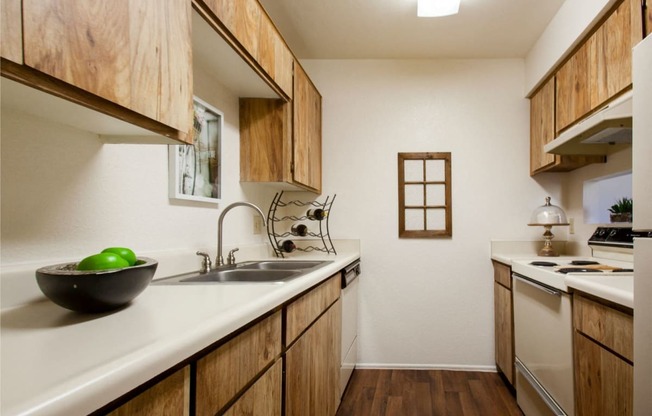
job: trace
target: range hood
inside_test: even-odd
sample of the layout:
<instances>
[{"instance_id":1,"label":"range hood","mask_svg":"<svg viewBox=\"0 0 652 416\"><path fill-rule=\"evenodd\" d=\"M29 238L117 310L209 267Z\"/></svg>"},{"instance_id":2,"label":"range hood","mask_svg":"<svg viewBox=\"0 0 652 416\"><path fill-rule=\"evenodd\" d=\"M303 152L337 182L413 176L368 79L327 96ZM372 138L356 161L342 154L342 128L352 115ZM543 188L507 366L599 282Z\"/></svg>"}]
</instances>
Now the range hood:
<instances>
[{"instance_id":1,"label":"range hood","mask_svg":"<svg viewBox=\"0 0 652 416\"><path fill-rule=\"evenodd\" d=\"M632 91L630 90L607 105L562 133L555 139L544 146L544 152L563 155L606 155L630 146L632 141Z\"/></svg>"}]
</instances>

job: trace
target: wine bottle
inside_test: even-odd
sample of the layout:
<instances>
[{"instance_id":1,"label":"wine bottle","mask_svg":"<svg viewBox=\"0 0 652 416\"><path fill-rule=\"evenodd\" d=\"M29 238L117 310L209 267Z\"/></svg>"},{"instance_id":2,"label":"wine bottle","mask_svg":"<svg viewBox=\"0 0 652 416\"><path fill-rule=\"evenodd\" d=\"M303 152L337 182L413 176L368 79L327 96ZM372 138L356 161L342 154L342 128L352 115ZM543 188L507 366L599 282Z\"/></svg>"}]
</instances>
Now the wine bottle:
<instances>
[{"instance_id":1,"label":"wine bottle","mask_svg":"<svg viewBox=\"0 0 652 416\"><path fill-rule=\"evenodd\" d=\"M279 249L283 252L289 253L293 252L296 248L296 247L295 243L291 240L283 240L279 245Z\"/></svg>"},{"instance_id":2,"label":"wine bottle","mask_svg":"<svg viewBox=\"0 0 652 416\"><path fill-rule=\"evenodd\" d=\"M307 236L308 232L308 228L306 225L302 224L295 224L290 228L290 233L295 236Z\"/></svg>"},{"instance_id":3,"label":"wine bottle","mask_svg":"<svg viewBox=\"0 0 652 416\"><path fill-rule=\"evenodd\" d=\"M311 209L307 211L307 215L308 219L320 221L327 217L328 213L328 211L321 209Z\"/></svg>"}]
</instances>

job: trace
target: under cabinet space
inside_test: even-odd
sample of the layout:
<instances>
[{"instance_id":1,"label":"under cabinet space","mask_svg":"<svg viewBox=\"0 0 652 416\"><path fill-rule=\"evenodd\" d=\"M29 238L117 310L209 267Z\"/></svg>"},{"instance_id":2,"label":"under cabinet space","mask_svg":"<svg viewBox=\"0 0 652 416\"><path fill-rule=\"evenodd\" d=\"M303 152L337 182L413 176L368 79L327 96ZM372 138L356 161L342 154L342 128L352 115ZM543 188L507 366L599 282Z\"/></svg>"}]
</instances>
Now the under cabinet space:
<instances>
[{"instance_id":1,"label":"under cabinet space","mask_svg":"<svg viewBox=\"0 0 652 416\"><path fill-rule=\"evenodd\" d=\"M293 95L292 86L292 68L294 56L258 0L193 0L193 7L210 28L209 31L202 29L193 33L193 50L199 52L202 61L208 64L212 73L217 74L219 79L240 97L280 98L284 101L291 100ZM193 19L193 28L203 26L198 20ZM215 40L216 34L221 39Z\"/></svg>"},{"instance_id":2,"label":"under cabinet space","mask_svg":"<svg viewBox=\"0 0 652 416\"><path fill-rule=\"evenodd\" d=\"M2 61L2 76L46 93L37 95L30 101L31 113L56 120L75 120L80 114L72 104L68 109L78 116L71 116L57 108L50 109L47 96L40 100L40 96L52 95L145 129L150 137L158 137L158 142L171 143L188 140L192 117L192 78L190 32L190 4L182 0L167 1L162 8L157 1L123 2L94 7L86 2L77 2L69 0L50 0L42 1L24 0L22 4L22 38L21 51L25 62L10 58ZM3 104L8 97L8 107L21 106L22 90L6 95L3 84ZM105 121L100 129L112 131ZM150 142L151 138L135 139ZM90 131L101 133L91 127Z\"/></svg>"}]
</instances>

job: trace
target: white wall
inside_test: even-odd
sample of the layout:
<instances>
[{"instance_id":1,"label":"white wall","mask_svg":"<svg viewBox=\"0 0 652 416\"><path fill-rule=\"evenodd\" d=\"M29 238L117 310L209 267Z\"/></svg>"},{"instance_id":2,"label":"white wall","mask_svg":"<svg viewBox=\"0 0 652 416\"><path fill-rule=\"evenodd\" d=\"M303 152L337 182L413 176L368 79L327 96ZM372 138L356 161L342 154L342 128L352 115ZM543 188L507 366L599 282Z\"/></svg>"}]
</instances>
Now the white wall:
<instances>
[{"instance_id":1,"label":"white wall","mask_svg":"<svg viewBox=\"0 0 652 416\"><path fill-rule=\"evenodd\" d=\"M361 364L369 366L465 367L485 368L494 366L493 314L493 276L490 254L490 239L539 239L543 231L526 226L533 209L543 204L546 194L558 199L560 188L553 183L560 176L548 175L536 181L529 177L529 104L523 97L523 60L400 61L319 60L302 62L323 96L324 193L338 193L330 220L331 230L339 238L361 238L363 273L361 291ZM452 152L453 237L449 239L398 239L397 152Z\"/></svg>"},{"instance_id":2,"label":"white wall","mask_svg":"<svg viewBox=\"0 0 652 416\"><path fill-rule=\"evenodd\" d=\"M3 108L2 112L1 217L2 267L20 263L67 261L84 257L108 246L129 246L138 254L167 251L205 249L214 255L218 214L227 204L239 200L248 200L258 204L266 211L273 195L269 190L255 185L241 186L239 182L239 149L238 98L204 73L195 72L195 90L197 95L224 112L223 157L223 202L218 206L209 204L168 199L168 164L167 145L103 144L96 135ZM225 223L224 240L225 245L263 241L262 237L252 235L253 210L238 208L230 212Z\"/></svg>"}]
</instances>

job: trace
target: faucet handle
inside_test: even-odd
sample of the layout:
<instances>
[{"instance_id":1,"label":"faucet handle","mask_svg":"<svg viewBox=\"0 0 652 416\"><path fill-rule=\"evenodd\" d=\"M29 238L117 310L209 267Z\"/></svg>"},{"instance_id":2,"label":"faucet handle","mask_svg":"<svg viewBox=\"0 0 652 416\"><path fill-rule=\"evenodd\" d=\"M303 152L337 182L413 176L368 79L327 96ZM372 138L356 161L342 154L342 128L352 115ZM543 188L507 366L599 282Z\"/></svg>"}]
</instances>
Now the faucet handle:
<instances>
[{"instance_id":1,"label":"faucet handle","mask_svg":"<svg viewBox=\"0 0 652 416\"><path fill-rule=\"evenodd\" d=\"M198 256L202 256L202 263L200 271L201 274L209 272L212 268L212 263L210 259L210 257L207 253L199 251L195 252Z\"/></svg>"},{"instance_id":2,"label":"faucet handle","mask_svg":"<svg viewBox=\"0 0 652 416\"><path fill-rule=\"evenodd\" d=\"M227 264L229 265L233 265L237 262L236 261L234 253L239 250L239 248L235 248L235 249L230 250L227 256Z\"/></svg>"}]
</instances>

